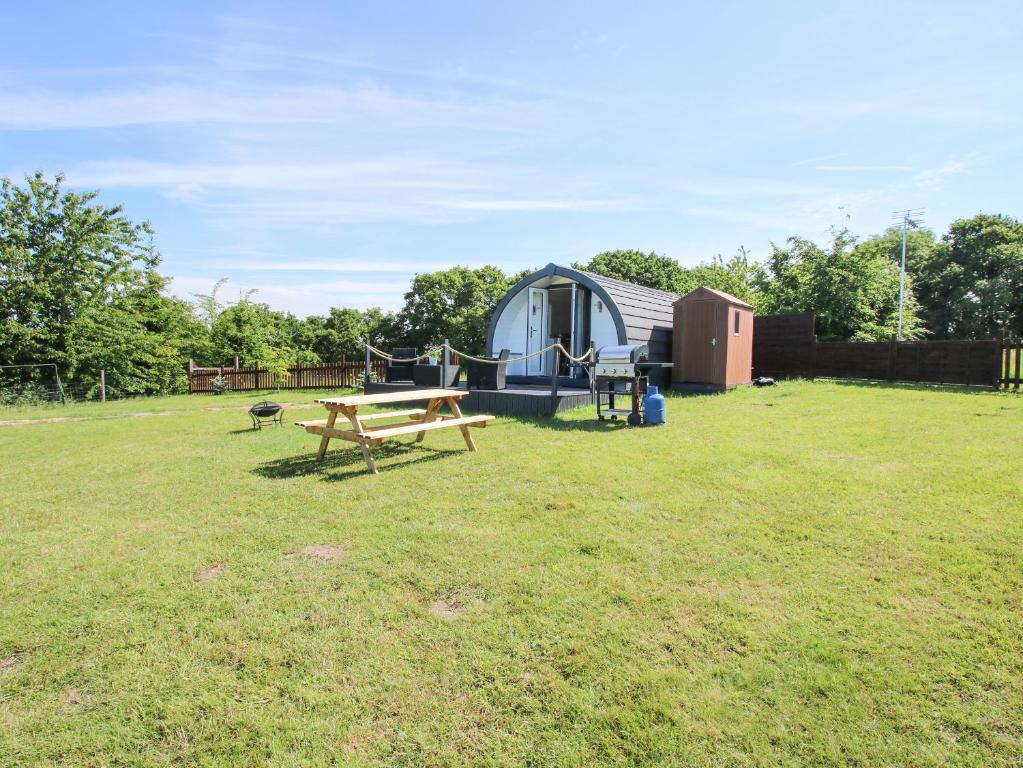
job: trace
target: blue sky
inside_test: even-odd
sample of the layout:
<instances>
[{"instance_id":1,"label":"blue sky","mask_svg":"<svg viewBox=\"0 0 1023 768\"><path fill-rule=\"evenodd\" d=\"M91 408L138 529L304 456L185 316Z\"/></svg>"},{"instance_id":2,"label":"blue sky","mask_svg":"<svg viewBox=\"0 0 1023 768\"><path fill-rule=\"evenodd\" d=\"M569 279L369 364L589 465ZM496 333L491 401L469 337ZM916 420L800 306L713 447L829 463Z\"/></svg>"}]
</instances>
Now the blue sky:
<instances>
[{"instance_id":1,"label":"blue sky","mask_svg":"<svg viewBox=\"0 0 1023 768\"><path fill-rule=\"evenodd\" d=\"M612 247L657 250L690 265L744 245L759 260L790 233L821 239L843 219L861 236L884 230L896 208L926 206L928 223L941 231L952 219L982 211L1020 215L1023 4L1007 3L468 3L141 3L5 3L0 54L0 175L63 171L75 188L100 189L105 202L123 202L132 218L152 220L175 293L187 297L228 276L227 295L252 287L272 306L304 315L338 306L397 308L413 272L492 263L507 271L583 259Z\"/></svg>"}]
</instances>

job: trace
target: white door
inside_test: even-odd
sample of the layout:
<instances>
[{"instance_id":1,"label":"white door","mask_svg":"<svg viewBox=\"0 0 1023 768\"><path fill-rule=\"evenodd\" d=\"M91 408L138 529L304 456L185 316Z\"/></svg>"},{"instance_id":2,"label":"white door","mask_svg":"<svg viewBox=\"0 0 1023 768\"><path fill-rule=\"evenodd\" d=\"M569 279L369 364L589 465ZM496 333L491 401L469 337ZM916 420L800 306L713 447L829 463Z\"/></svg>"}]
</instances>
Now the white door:
<instances>
[{"instance_id":1,"label":"white door","mask_svg":"<svg viewBox=\"0 0 1023 768\"><path fill-rule=\"evenodd\" d=\"M527 355L544 348L547 335L547 316L548 294L547 289L529 288L529 310L527 320ZM544 355L538 355L527 360L527 375L541 375L544 371Z\"/></svg>"}]
</instances>

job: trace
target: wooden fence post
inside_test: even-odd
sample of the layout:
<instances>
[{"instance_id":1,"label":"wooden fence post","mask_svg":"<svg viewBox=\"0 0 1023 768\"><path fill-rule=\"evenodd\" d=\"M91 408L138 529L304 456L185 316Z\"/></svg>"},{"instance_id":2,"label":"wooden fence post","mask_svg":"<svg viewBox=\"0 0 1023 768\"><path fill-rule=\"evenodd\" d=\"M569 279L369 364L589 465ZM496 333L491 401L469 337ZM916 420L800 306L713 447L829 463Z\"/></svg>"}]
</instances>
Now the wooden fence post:
<instances>
[{"instance_id":1,"label":"wooden fence post","mask_svg":"<svg viewBox=\"0 0 1023 768\"><path fill-rule=\"evenodd\" d=\"M105 369L101 369L100 374L100 401L105 403L106 401Z\"/></svg>"},{"instance_id":2,"label":"wooden fence post","mask_svg":"<svg viewBox=\"0 0 1023 768\"><path fill-rule=\"evenodd\" d=\"M1007 390L1009 389L1009 367L1012 357L1013 343L1011 339L1007 341L1003 340L1002 347L1002 353L1000 353L999 367L1002 368L1002 375L999 376L1000 380L1000 385L1004 385Z\"/></svg>"},{"instance_id":3,"label":"wooden fence post","mask_svg":"<svg viewBox=\"0 0 1023 768\"><path fill-rule=\"evenodd\" d=\"M1023 358L1023 338L1017 338L1016 343L1016 372L1014 375L1015 381L1013 384L1013 388L1016 392L1020 392L1020 372L1023 367L1021 358Z\"/></svg>"},{"instance_id":4,"label":"wooden fence post","mask_svg":"<svg viewBox=\"0 0 1023 768\"><path fill-rule=\"evenodd\" d=\"M1000 328L994 336L994 344L996 351L994 358L994 390L1002 389L1002 357L1004 354L1003 349L1006 345L1006 331Z\"/></svg>"},{"instance_id":5,"label":"wooden fence post","mask_svg":"<svg viewBox=\"0 0 1023 768\"><path fill-rule=\"evenodd\" d=\"M370 338L367 336L365 340L365 363L364 382L364 386L369 386L371 379L371 353L369 348Z\"/></svg>"}]
</instances>

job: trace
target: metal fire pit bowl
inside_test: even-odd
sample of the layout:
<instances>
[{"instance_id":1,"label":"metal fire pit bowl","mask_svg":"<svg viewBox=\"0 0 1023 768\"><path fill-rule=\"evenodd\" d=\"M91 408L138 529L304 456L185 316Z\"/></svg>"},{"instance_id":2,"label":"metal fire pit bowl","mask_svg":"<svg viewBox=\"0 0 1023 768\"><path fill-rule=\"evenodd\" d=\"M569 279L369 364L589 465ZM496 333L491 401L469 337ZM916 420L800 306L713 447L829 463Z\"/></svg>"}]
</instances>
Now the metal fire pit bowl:
<instances>
[{"instance_id":1,"label":"metal fire pit bowl","mask_svg":"<svg viewBox=\"0 0 1023 768\"><path fill-rule=\"evenodd\" d=\"M271 424L282 425L282 419L284 408L282 405L269 401L264 401L255 405L248 411L253 423L253 429L260 430L264 424L270 425Z\"/></svg>"}]
</instances>

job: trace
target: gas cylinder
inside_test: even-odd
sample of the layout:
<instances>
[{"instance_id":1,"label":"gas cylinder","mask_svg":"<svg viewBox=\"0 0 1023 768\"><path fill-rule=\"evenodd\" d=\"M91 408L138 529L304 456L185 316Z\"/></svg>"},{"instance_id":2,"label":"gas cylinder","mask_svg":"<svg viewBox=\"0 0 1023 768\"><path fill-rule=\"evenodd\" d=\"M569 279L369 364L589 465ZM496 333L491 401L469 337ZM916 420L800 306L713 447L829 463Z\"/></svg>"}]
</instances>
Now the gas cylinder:
<instances>
[{"instance_id":1,"label":"gas cylinder","mask_svg":"<svg viewBox=\"0 0 1023 768\"><path fill-rule=\"evenodd\" d=\"M666 417L665 398L659 392L659 388L655 385L649 385L647 393L643 396L644 425L655 425L665 423Z\"/></svg>"}]
</instances>

